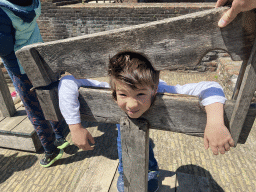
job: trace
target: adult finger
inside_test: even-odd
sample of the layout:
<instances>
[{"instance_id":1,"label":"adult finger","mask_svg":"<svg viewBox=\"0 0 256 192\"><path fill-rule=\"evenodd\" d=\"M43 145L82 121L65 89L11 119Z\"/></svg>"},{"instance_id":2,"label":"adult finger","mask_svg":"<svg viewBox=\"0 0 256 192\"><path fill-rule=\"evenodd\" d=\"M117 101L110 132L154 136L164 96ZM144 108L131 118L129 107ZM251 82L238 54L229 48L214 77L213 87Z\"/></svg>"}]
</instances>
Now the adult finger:
<instances>
[{"instance_id":1,"label":"adult finger","mask_svg":"<svg viewBox=\"0 0 256 192\"><path fill-rule=\"evenodd\" d=\"M224 27L228 25L228 24L234 20L238 13L239 12L234 11L233 7L232 9L231 7L229 10L225 12L221 19L219 20L218 25L220 27Z\"/></svg>"},{"instance_id":2,"label":"adult finger","mask_svg":"<svg viewBox=\"0 0 256 192\"><path fill-rule=\"evenodd\" d=\"M216 3L215 8L225 5L228 0L218 0Z\"/></svg>"}]
</instances>

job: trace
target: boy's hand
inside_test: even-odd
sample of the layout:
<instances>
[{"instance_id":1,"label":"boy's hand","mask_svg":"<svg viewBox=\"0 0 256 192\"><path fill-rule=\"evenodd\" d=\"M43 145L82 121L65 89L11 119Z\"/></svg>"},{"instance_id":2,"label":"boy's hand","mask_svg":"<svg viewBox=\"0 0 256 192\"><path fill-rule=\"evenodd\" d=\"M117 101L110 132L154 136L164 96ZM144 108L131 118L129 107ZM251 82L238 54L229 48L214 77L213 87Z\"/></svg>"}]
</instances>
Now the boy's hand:
<instances>
[{"instance_id":1,"label":"boy's hand","mask_svg":"<svg viewBox=\"0 0 256 192\"><path fill-rule=\"evenodd\" d=\"M223 104L218 102L205 106L205 108L207 115L207 122L204 134L204 143L205 149L208 149L210 145L214 155L218 155L218 151L222 154L223 154L231 149L229 148L234 146L234 142L229 131L225 125L224 124L224 111Z\"/></svg>"},{"instance_id":2,"label":"boy's hand","mask_svg":"<svg viewBox=\"0 0 256 192\"><path fill-rule=\"evenodd\" d=\"M89 141L89 139L92 144L95 144L94 138L92 136L89 132L89 131L84 128L81 124L82 123L76 124L69 125L69 127L71 134L73 143L80 149L85 150L83 151L92 150L94 149L91 145L90 147Z\"/></svg>"},{"instance_id":3,"label":"boy's hand","mask_svg":"<svg viewBox=\"0 0 256 192\"><path fill-rule=\"evenodd\" d=\"M225 152L230 150L231 149L229 148L234 146L234 142L229 131L225 125L223 124L212 124L208 125L207 123L205 130L204 137L204 143L205 149L208 149L209 147L210 146L214 155L218 155L218 152L222 153L220 154L225 154Z\"/></svg>"}]
</instances>

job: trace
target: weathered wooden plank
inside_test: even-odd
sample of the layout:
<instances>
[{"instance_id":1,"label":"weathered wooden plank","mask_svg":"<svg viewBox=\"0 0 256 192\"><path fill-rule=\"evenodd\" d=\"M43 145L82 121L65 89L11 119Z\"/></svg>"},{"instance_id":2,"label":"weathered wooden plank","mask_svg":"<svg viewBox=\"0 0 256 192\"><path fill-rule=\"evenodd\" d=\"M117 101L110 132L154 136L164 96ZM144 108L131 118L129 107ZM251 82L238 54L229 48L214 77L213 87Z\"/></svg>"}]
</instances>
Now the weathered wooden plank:
<instances>
[{"instance_id":1,"label":"weathered wooden plank","mask_svg":"<svg viewBox=\"0 0 256 192\"><path fill-rule=\"evenodd\" d=\"M34 87L46 86L57 80L61 72L66 71L79 78L101 77L107 74L106 68L109 57L122 50L131 50L144 53L154 65L155 69L160 70L175 69L180 67L197 65L203 56L209 51L215 49L222 49L227 51L231 56L233 60L243 60L249 57L255 36L254 33L255 26L254 11L242 13L230 24L224 28L219 28L217 24L224 11L226 11L227 7L220 8L203 11L164 20L103 32L55 41L42 44L29 45L19 50L16 54L24 68Z\"/></svg>"},{"instance_id":2,"label":"weathered wooden plank","mask_svg":"<svg viewBox=\"0 0 256 192\"><path fill-rule=\"evenodd\" d=\"M0 122L6 118L4 117L0 117Z\"/></svg>"},{"instance_id":3,"label":"weathered wooden plank","mask_svg":"<svg viewBox=\"0 0 256 192\"><path fill-rule=\"evenodd\" d=\"M256 90L256 54L256 41L255 41L250 57L248 61L247 66L245 71L240 89L237 98L232 115L230 121L230 129L232 137L234 140L235 144L237 143L243 126L246 118L247 112L250 106L251 101Z\"/></svg>"},{"instance_id":4,"label":"weathered wooden plank","mask_svg":"<svg viewBox=\"0 0 256 192\"><path fill-rule=\"evenodd\" d=\"M59 107L58 92L58 81L50 86L45 88L46 89L35 89L37 96L46 119L50 119L56 121L61 121L63 118L60 111Z\"/></svg>"},{"instance_id":5,"label":"weathered wooden plank","mask_svg":"<svg viewBox=\"0 0 256 192\"><path fill-rule=\"evenodd\" d=\"M96 156L98 157L94 157L90 158L88 168L81 179L80 180L76 188L75 192L97 192L99 191L104 192L108 192L112 181L116 171L118 164L118 160L114 160L101 156Z\"/></svg>"},{"instance_id":6,"label":"weathered wooden plank","mask_svg":"<svg viewBox=\"0 0 256 192\"><path fill-rule=\"evenodd\" d=\"M197 97L174 94L162 94L158 93L155 102L151 107L149 111L142 116L149 121L150 128L159 129L177 132L180 132L193 135L203 136L204 131L206 123L206 115L203 109L200 107L198 98ZM126 114L120 109L112 98L110 90L104 89L96 89L82 88L81 86L80 90L80 97L79 97L81 105L80 109L81 117L90 121L102 122L107 123L119 123L120 117L126 117ZM248 132L255 118L256 110L254 106L252 106L246 116L248 121L245 121L243 128L243 132ZM236 101L227 101L225 105L225 116L226 124L229 128L229 124L234 106Z\"/></svg>"},{"instance_id":7,"label":"weathered wooden plank","mask_svg":"<svg viewBox=\"0 0 256 192\"><path fill-rule=\"evenodd\" d=\"M14 115L16 111L13 100L12 99L9 88L8 87L3 74L1 69L0 72L0 116L3 117L10 117Z\"/></svg>"},{"instance_id":8,"label":"weathered wooden plank","mask_svg":"<svg viewBox=\"0 0 256 192\"><path fill-rule=\"evenodd\" d=\"M27 118L27 114L24 107L20 107L15 114L15 116L11 117L7 117L3 120L0 123L0 133L11 133L12 130L26 118Z\"/></svg>"},{"instance_id":9,"label":"weathered wooden plank","mask_svg":"<svg viewBox=\"0 0 256 192\"><path fill-rule=\"evenodd\" d=\"M118 192L117 187L117 181L119 176L118 167L116 171L113 179L110 187L108 192Z\"/></svg>"},{"instance_id":10,"label":"weathered wooden plank","mask_svg":"<svg viewBox=\"0 0 256 192\"><path fill-rule=\"evenodd\" d=\"M147 192L148 190L148 176L149 146L149 126L146 120L140 119L136 119L122 118L120 122L122 150L122 156L124 176L124 191L127 192L136 192L134 191Z\"/></svg>"},{"instance_id":11,"label":"weathered wooden plank","mask_svg":"<svg viewBox=\"0 0 256 192\"><path fill-rule=\"evenodd\" d=\"M27 116L25 112L24 107L23 107L19 109L18 110L14 117L6 117L7 121L4 121L0 122L1 126L0 131L0 147L4 147L14 149L36 152L41 148L41 143L35 131L33 126Z\"/></svg>"},{"instance_id":12,"label":"weathered wooden plank","mask_svg":"<svg viewBox=\"0 0 256 192\"><path fill-rule=\"evenodd\" d=\"M28 141L25 143L19 148L14 148L16 149L20 149L24 150L37 152L42 146L40 139L39 139L37 134L34 128L34 127L28 117L25 119L18 125L13 129L11 130L11 134L14 135L22 137L26 137Z\"/></svg>"},{"instance_id":13,"label":"weathered wooden plank","mask_svg":"<svg viewBox=\"0 0 256 192\"><path fill-rule=\"evenodd\" d=\"M38 148L35 146L34 141L31 137L25 137L21 135L15 135L7 134L7 135L0 133L0 147L11 148L11 149L22 150L36 152L38 151Z\"/></svg>"},{"instance_id":14,"label":"weathered wooden plank","mask_svg":"<svg viewBox=\"0 0 256 192\"><path fill-rule=\"evenodd\" d=\"M31 122L27 116L24 117L26 118L11 130L11 133L16 134L18 134L30 136L31 134L34 130L34 128Z\"/></svg>"},{"instance_id":15,"label":"weathered wooden plank","mask_svg":"<svg viewBox=\"0 0 256 192\"><path fill-rule=\"evenodd\" d=\"M206 123L206 115L204 111L199 105L199 101L197 97L174 94L162 94L158 93L155 101L148 112L144 114L144 118L148 120L151 128L183 133L202 137L203 135ZM79 90L80 94L79 99L81 105L80 110L81 118L87 121L118 124L121 118L127 116L117 105L115 101L112 98L111 91L107 89L84 88L82 86ZM42 91L46 99L39 99L42 97L37 92L39 100L44 102L40 102L46 119L56 121L61 119L62 117L58 108L57 110L58 104L57 100L53 100L51 96L47 95L52 91L56 94L56 90L48 90ZM246 116L247 120L244 122L242 134L240 140L240 142L244 143L250 131L256 115L256 106L251 106ZM234 106L236 101L226 101L225 108L225 117L226 125L228 128ZM48 110L53 109L55 110Z\"/></svg>"},{"instance_id":16,"label":"weathered wooden plank","mask_svg":"<svg viewBox=\"0 0 256 192\"><path fill-rule=\"evenodd\" d=\"M247 66L248 60L247 58L246 60L244 60L241 66L238 77L236 83L233 93L232 98L234 100L236 100L241 86L245 71Z\"/></svg>"}]
</instances>

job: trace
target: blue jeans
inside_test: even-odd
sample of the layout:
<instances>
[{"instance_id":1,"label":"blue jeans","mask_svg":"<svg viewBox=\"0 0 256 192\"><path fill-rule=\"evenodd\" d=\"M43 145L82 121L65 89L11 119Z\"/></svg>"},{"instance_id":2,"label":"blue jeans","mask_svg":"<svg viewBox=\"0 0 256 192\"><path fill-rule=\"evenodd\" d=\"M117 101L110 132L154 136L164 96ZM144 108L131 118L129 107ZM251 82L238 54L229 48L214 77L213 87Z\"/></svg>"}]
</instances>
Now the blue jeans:
<instances>
[{"instance_id":1,"label":"blue jeans","mask_svg":"<svg viewBox=\"0 0 256 192\"><path fill-rule=\"evenodd\" d=\"M62 131L63 131L63 126L64 121L60 122L46 121L37 97L35 90L31 90L32 85L26 74L21 74L19 68L18 63L12 62L11 63L7 58L3 59L4 65L9 75L13 82L15 89L18 93L23 103L29 119L33 125L36 132L39 138L44 149L46 153L51 153L57 149L54 143L55 139L64 138Z\"/></svg>"},{"instance_id":2,"label":"blue jeans","mask_svg":"<svg viewBox=\"0 0 256 192\"><path fill-rule=\"evenodd\" d=\"M119 165L118 170L119 174L123 174L123 170L122 155L121 138L120 124L116 124L118 129L117 145L119 160ZM152 146L152 142L150 139L149 146L149 170L152 171L157 171L158 169L158 165L156 159L155 159L153 150Z\"/></svg>"}]
</instances>

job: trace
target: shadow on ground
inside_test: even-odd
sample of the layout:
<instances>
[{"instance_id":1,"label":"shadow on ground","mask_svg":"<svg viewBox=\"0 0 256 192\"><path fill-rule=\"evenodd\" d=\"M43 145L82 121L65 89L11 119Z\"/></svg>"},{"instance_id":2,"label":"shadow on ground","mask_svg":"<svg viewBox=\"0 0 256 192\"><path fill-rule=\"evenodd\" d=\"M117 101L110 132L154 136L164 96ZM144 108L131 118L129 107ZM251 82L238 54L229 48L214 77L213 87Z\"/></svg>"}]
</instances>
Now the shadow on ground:
<instances>
[{"instance_id":1,"label":"shadow on ground","mask_svg":"<svg viewBox=\"0 0 256 192\"><path fill-rule=\"evenodd\" d=\"M0 184L4 182L14 174L15 172L22 171L31 167L37 162L38 158L34 155L26 155L17 157L18 155L18 153L16 153L10 156L8 156L0 155Z\"/></svg>"},{"instance_id":2,"label":"shadow on ground","mask_svg":"<svg viewBox=\"0 0 256 192\"><path fill-rule=\"evenodd\" d=\"M199 166L191 164L187 165L185 165L181 166L174 172L166 170L161 170L160 168L159 181L159 192L178 192L176 191L185 192L193 192L198 190L194 189L198 186L192 187L191 188L191 183L195 182L195 186L196 184L199 180L200 185L205 189L209 188L208 192L209 191L214 192L224 192L224 191L213 178L210 173L210 172L203 168ZM150 142L152 142L152 146L154 149L155 145L154 142L150 137ZM190 187L184 189L184 186L189 186L190 184ZM177 183L178 182L180 186L176 188L174 187L179 185ZM193 178L192 176L197 176ZM175 175L177 175L177 179L176 177ZM198 181L194 180L198 179Z\"/></svg>"},{"instance_id":3,"label":"shadow on ground","mask_svg":"<svg viewBox=\"0 0 256 192\"><path fill-rule=\"evenodd\" d=\"M209 181L210 185L211 192L224 192L224 191L213 178L210 173L210 172L203 168L199 166L191 164L187 165L181 166L175 171L178 172L194 175L196 176L207 177Z\"/></svg>"}]
</instances>

